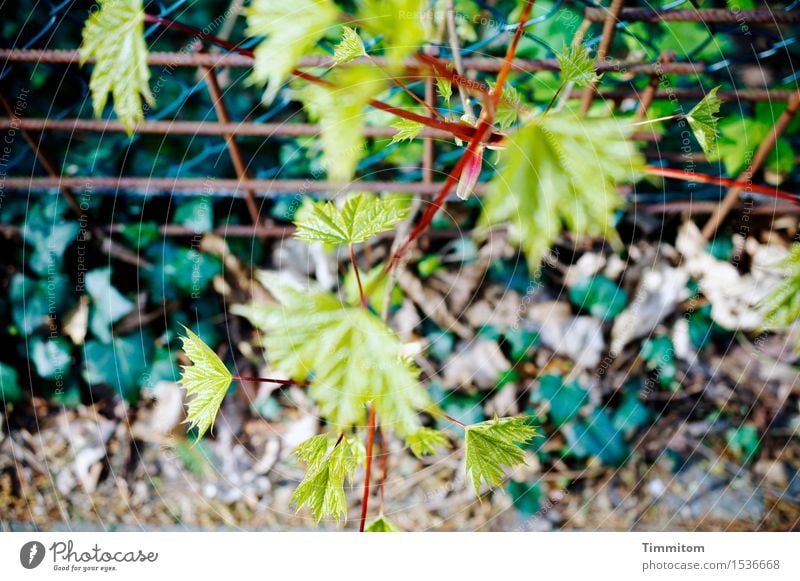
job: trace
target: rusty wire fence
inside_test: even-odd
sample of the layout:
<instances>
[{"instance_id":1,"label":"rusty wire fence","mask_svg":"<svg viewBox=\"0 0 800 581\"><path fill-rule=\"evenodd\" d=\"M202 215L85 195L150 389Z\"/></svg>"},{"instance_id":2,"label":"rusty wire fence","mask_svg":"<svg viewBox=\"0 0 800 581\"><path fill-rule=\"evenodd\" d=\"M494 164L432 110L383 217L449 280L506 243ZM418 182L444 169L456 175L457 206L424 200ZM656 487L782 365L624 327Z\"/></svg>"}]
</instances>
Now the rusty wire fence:
<instances>
[{"instance_id":1,"label":"rusty wire fence","mask_svg":"<svg viewBox=\"0 0 800 581\"><path fill-rule=\"evenodd\" d=\"M195 39L174 38L155 28L148 30L149 41L157 43L149 56L153 89L159 102L129 139L122 124L112 118L93 119L88 108L87 71L80 69L77 49L51 48L48 39L67 22L77 31L86 13L65 2L51 7L40 30L20 32L13 46L0 49L3 85L0 129L15 146L4 153L3 195L14 196L60 192L75 212L81 215L81 193L138 195L147 198L164 195L207 195L244 201L251 223L225 226L226 236L282 237L292 230L264 219L264 202L280 195L312 194L325 197L340 191L397 191L425 195L439 191L437 179L458 154L443 131L425 128L423 151L417 166L391 164L392 145L371 153L359 166L361 178L347 185L329 183L317 167L296 171L291 153L277 159L272 149L290 147L287 140L318 136L319 127L304 120L295 103L285 97L266 110L258 101L258 89L245 86L251 57L210 51ZM698 100L719 80L731 81L736 68L759 67L771 79L770 88L753 84L720 90L719 97L743 108L749 103L789 104L770 134L741 179L752 179L800 103L791 51L798 45L799 2L772 9L699 9L679 0L660 7L627 7L619 0L604 7L590 2L555 2L526 24L526 40L556 50L536 35L537 25L562 26L584 37L584 44L597 50L598 72L606 74L595 89L572 92L568 98L580 100L584 113L596 102L643 119L654 103ZM621 59L615 57L615 39L627 36L646 47L653 45L641 35L642 25L665 23L700 23L708 28L708 39L679 56L666 50L652 58L647 49ZM712 213L727 194L718 187L669 190L664 186L628 194L637 211L648 213L681 212ZM461 56L468 75L498 71L502 60L486 55L514 29L491 5L477 2L493 32L462 48ZM705 162L701 153L671 150L661 145L662 134L644 130L635 136L646 143L647 160L666 165ZM434 103L433 80L411 59L406 69L409 86ZM519 58L512 69L520 76L558 71L556 58ZM80 97L63 105L56 94L46 93L37 106L21 91L46 75L41 91L69 89ZM702 51L722 39L734 46L742 37L748 41L720 60L702 60ZM763 200L752 211L769 215L798 212L796 205ZM192 6L180 1L159 7L160 13L179 19ZM388 142L395 128L368 125L365 136ZM100 146L120 153L114 164L96 157ZM160 229L164 235L190 235L189 229L166 224ZM303 59L301 68L328 65L327 56ZM113 233L121 224L96 224L101 232ZM177 50L158 50L164 34ZM444 59L452 56L444 46L431 49ZM156 158L141 164L142 153L150 150ZM1 225L8 236L16 233L15 225ZM166 146L182 137L181 147Z\"/></svg>"}]
</instances>

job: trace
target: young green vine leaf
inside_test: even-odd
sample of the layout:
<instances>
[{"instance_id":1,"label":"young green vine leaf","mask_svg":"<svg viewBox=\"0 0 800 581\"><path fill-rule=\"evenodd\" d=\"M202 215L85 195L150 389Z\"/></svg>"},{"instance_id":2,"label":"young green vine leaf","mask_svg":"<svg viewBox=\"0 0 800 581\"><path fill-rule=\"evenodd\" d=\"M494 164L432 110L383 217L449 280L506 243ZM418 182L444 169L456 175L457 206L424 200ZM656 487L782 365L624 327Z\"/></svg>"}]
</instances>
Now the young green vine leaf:
<instances>
[{"instance_id":1,"label":"young green vine leaf","mask_svg":"<svg viewBox=\"0 0 800 581\"><path fill-rule=\"evenodd\" d=\"M447 437L443 432L430 428L424 427L406 436L405 440L414 455L419 458L428 455L435 454L439 448L450 448L450 443Z\"/></svg>"},{"instance_id":2,"label":"young green vine leaf","mask_svg":"<svg viewBox=\"0 0 800 581\"><path fill-rule=\"evenodd\" d=\"M272 0L254 0L246 11L247 23L247 34L253 37L262 36L266 37L255 49L253 70L250 79L253 84L266 85L263 98L266 103L272 102L283 84L301 57L310 53L329 28L337 23L337 10L333 0L295 0L291 2L276 2Z\"/></svg>"},{"instance_id":3,"label":"young green vine leaf","mask_svg":"<svg viewBox=\"0 0 800 581\"><path fill-rule=\"evenodd\" d=\"M365 528L365 532L403 532L398 527L382 514L381 514L370 522Z\"/></svg>"},{"instance_id":4,"label":"young green vine leaf","mask_svg":"<svg viewBox=\"0 0 800 581\"><path fill-rule=\"evenodd\" d=\"M405 58L419 49L431 32L428 25L433 19L424 17L430 3L426 0L362 0L358 3L359 9L356 16L361 27L376 38L380 38L385 54L391 63L400 64Z\"/></svg>"},{"instance_id":5,"label":"young green vine leaf","mask_svg":"<svg viewBox=\"0 0 800 581\"><path fill-rule=\"evenodd\" d=\"M83 29L83 40L80 52L81 65L91 58L96 59L90 80L90 88L95 116L101 116L110 93L113 97L114 111L131 136L136 123L143 121L142 98L151 106L155 105L155 99L149 87L150 71L147 62L148 49L144 37L144 12L141 0L100 0L100 9L90 15Z\"/></svg>"},{"instance_id":6,"label":"young green vine leaf","mask_svg":"<svg viewBox=\"0 0 800 581\"><path fill-rule=\"evenodd\" d=\"M442 77L437 77L436 80L437 90L438 94L442 97L445 102L446 107L449 109L452 96L452 83L449 79Z\"/></svg>"},{"instance_id":7,"label":"young green vine leaf","mask_svg":"<svg viewBox=\"0 0 800 581\"><path fill-rule=\"evenodd\" d=\"M716 116L720 110L721 102L717 94L719 86L709 91L701 101L686 115L686 119L690 126L703 151L709 159L716 159L718 150L717 145L719 133L718 130L718 124L719 120Z\"/></svg>"},{"instance_id":8,"label":"young green vine leaf","mask_svg":"<svg viewBox=\"0 0 800 581\"><path fill-rule=\"evenodd\" d=\"M295 237L310 242L323 242L329 244L354 244L363 242L381 232L390 230L407 215L409 209L408 200L400 196L381 197L376 195L362 193L349 197L340 211L331 201L314 202L308 200L298 212L294 222L297 229Z\"/></svg>"},{"instance_id":9,"label":"young green vine leaf","mask_svg":"<svg viewBox=\"0 0 800 581\"><path fill-rule=\"evenodd\" d=\"M366 457L363 445L357 437L353 436L344 437L339 440L327 435L318 435L300 445L296 451L299 458L307 462L308 466L307 473L291 497L299 510L305 506L309 508L318 522L324 517L331 517L338 521L345 517L347 508L344 487L345 479L353 479L356 469L363 465Z\"/></svg>"},{"instance_id":10,"label":"young green vine leaf","mask_svg":"<svg viewBox=\"0 0 800 581\"><path fill-rule=\"evenodd\" d=\"M356 31L350 27L344 26L342 40L338 43L334 49L334 62L337 64L343 64L367 55L363 42Z\"/></svg>"},{"instance_id":11,"label":"young green vine leaf","mask_svg":"<svg viewBox=\"0 0 800 581\"><path fill-rule=\"evenodd\" d=\"M636 180L644 161L630 138L632 126L612 118L576 119L571 112L540 117L525 125L508 139L502 166L489 187L481 220L483 226L510 222L512 239L526 254L530 268L534 270L553 242L560 234L564 225L574 234L613 237L616 233L613 226L614 212L624 203L617 189L619 184Z\"/></svg>"},{"instance_id":12,"label":"young green vine leaf","mask_svg":"<svg viewBox=\"0 0 800 581\"><path fill-rule=\"evenodd\" d=\"M198 429L198 440L202 437L213 423L226 393L233 379L232 375L213 350L209 347L194 333L188 328L184 327L186 335L181 337L184 352L194 365L182 367L180 383L185 389L188 395L192 397L187 406L187 418L185 422Z\"/></svg>"},{"instance_id":13,"label":"young green vine leaf","mask_svg":"<svg viewBox=\"0 0 800 581\"><path fill-rule=\"evenodd\" d=\"M480 492L481 480L494 487L502 483L504 466L510 467L524 462L524 454L519 445L526 444L537 435L536 429L528 424L530 418L526 416L498 418L466 426L466 470L472 480L476 493Z\"/></svg>"},{"instance_id":14,"label":"young green vine leaf","mask_svg":"<svg viewBox=\"0 0 800 581\"><path fill-rule=\"evenodd\" d=\"M401 120L389 125L392 127L398 130L398 131L393 137L390 143L391 144L406 140L410 141L417 137L417 136L425 126L421 123L408 120Z\"/></svg>"},{"instance_id":15,"label":"young green vine leaf","mask_svg":"<svg viewBox=\"0 0 800 581\"><path fill-rule=\"evenodd\" d=\"M560 76L562 83L566 83L571 82L578 86L588 86L593 83L599 81L600 77L596 73L594 60L590 56L588 49L582 45L570 47L565 46L562 54L557 55L557 59L559 63L561 71Z\"/></svg>"},{"instance_id":16,"label":"young green vine leaf","mask_svg":"<svg viewBox=\"0 0 800 581\"><path fill-rule=\"evenodd\" d=\"M418 380L419 372L405 354L403 344L381 319L364 308L344 306L336 296L322 292L297 290L266 276L262 281L280 301L280 305L260 304L234 307L232 311L247 318L255 327L264 333L263 342L272 367L294 379L312 377L307 393L319 406L321 415L339 431L365 425L367 420L366 406L370 401L375 405L383 426L394 430L402 436L413 433L420 428L419 412L434 408L430 398Z\"/></svg>"},{"instance_id":17,"label":"young green vine leaf","mask_svg":"<svg viewBox=\"0 0 800 581\"><path fill-rule=\"evenodd\" d=\"M790 248L789 255L776 266L785 272L785 280L764 299L763 304L765 311L765 328L780 328L794 324L800 317L800 243L794 243ZM800 338L795 345L795 351L800 353Z\"/></svg>"},{"instance_id":18,"label":"young green vine leaf","mask_svg":"<svg viewBox=\"0 0 800 581\"><path fill-rule=\"evenodd\" d=\"M297 90L297 97L303 104L310 118L320 123L323 158L322 164L331 180L342 182L350 180L364 151L364 107L387 87L386 78L374 66L356 65L349 68L336 69L325 77L331 84L306 84Z\"/></svg>"}]
</instances>

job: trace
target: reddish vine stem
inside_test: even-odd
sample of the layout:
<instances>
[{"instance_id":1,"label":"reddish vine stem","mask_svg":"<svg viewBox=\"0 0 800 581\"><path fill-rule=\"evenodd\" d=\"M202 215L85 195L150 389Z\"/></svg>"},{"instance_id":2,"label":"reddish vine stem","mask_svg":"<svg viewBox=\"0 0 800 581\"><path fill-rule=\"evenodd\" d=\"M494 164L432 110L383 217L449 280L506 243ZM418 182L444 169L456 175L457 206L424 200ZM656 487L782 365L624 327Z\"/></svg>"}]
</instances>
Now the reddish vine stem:
<instances>
[{"instance_id":1,"label":"reddish vine stem","mask_svg":"<svg viewBox=\"0 0 800 581\"><path fill-rule=\"evenodd\" d=\"M717 185L728 187L738 187L752 192L770 196L780 199L792 202L796 204L800 203L800 199L792 194L773 187L739 181L731 179L696 173L675 169L656 166L647 166L643 169L647 174L657 176L692 182L696 182Z\"/></svg>"},{"instance_id":2,"label":"reddish vine stem","mask_svg":"<svg viewBox=\"0 0 800 581\"><path fill-rule=\"evenodd\" d=\"M304 387L311 386L311 381L301 381L270 378L243 376L232 376L232 380L240 382L249 382L272 383L282 385L294 385Z\"/></svg>"},{"instance_id":3,"label":"reddish vine stem","mask_svg":"<svg viewBox=\"0 0 800 581\"><path fill-rule=\"evenodd\" d=\"M366 309L368 306L367 300L365 295L359 270L357 264L353 245L349 243L349 253L359 292L361 306Z\"/></svg>"},{"instance_id":4,"label":"reddish vine stem","mask_svg":"<svg viewBox=\"0 0 800 581\"><path fill-rule=\"evenodd\" d=\"M365 478L363 488L361 512L360 521L359 532L364 532L368 508L370 488L370 479L373 456L373 452L376 427L376 406L374 402L370 404L368 424L368 435L366 457Z\"/></svg>"},{"instance_id":5,"label":"reddish vine stem","mask_svg":"<svg viewBox=\"0 0 800 581\"><path fill-rule=\"evenodd\" d=\"M475 129L466 124L439 120L414 113L398 107L393 106L378 100L372 99L367 103L373 107L411 121L419 122L425 126L449 132L454 136L466 141L470 139L475 131ZM243 48L234 43L204 32L198 29L167 18L146 14L144 18L145 22L156 24L192 35L204 41L247 57L254 58L254 51ZM294 68L291 74L306 81L321 85L336 87L333 83L315 75ZM498 134L492 138L498 141L502 140L502 134Z\"/></svg>"},{"instance_id":6,"label":"reddish vine stem","mask_svg":"<svg viewBox=\"0 0 800 581\"><path fill-rule=\"evenodd\" d=\"M380 431L381 441L380 439L381 465L381 476L379 484L380 514L383 514L385 503L385 484L388 472L388 459L389 453L387 435L384 426L381 426Z\"/></svg>"},{"instance_id":7,"label":"reddish vine stem","mask_svg":"<svg viewBox=\"0 0 800 581\"><path fill-rule=\"evenodd\" d=\"M526 23L533 7L533 0L526 0L514 37L508 48L502 67L498 73L497 82L487 101L486 105L481 113L475 132L465 151L449 174L438 195L428 207L418 223L409 234L387 264L386 271L390 270L396 266L416 239L426 230L436 213L459 178L466 164L477 152L484 139L491 131L496 109L502 94L502 89L512 66L512 62Z\"/></svg>"}]
</instances>

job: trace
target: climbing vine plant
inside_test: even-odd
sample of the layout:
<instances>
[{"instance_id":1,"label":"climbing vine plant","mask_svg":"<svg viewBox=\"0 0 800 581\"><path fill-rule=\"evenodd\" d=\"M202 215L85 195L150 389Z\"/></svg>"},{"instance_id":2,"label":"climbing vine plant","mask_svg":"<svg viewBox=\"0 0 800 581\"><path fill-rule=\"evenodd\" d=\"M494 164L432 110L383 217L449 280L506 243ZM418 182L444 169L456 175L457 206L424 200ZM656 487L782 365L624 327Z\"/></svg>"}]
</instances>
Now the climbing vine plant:
<instances>
[{"instance_id":1,"label":"climbing vine plant","mask_svg":"<svg viewBox=\"0 0 800 581\"><path fill-rule=\"evenodd\" d=\"M411 215L407 197L359 194L334 202L307 201L296 215L296 237L306 242L347 248L359 293L352 303L323 290L296 287L277 277L262 280L275 300L238 305L232 310L260 331L269 366L289 380L255 378L259 381L296 384L308 390L329 430L300 444L294 452L308 470L292 496L298 510L308 508L317 520L346 518L345 482L364 479L359 529L378 531L397 530L381 512L369 512L370 484L376 431L401 437L415 456L435 454L452 445L448 434L426 426L425 417L440 417L454 422L464 433L465 467L476 493L502 482L506 470L525 461L522 447L538 435L528 416L496 418L469 426L444 414L425 390L410 350L386 322L386 308L379 308L396 269L452 191L463 199L471 195L482 173L485 150L499 150L499 168L488 186L481 224L508 224L512 241L524 251L533 270L560 233L614 237L613 214L624 204L617 187L650 173L631 138L634 124L621 117L584 117L564 104L563 93L578 87L592 87L599 79L591 54L578 43L560 53L561 85L549 103L525 103L507 82L520 38L531 16L533 1L523 0L504 61L494 82L489 85L463 77L449 64L423 51L441 24L432 15L438 4L427 0L360 0L349 4L349 14L331 0L253 0L246 11L248 35L262 39L253 51L143 10L142 0L102 0L84 28L81 60L94 62L90 86L96 115L102 115L110 95L115 113L131 133L143 119L142 102L151 103L144 24L159 24L253 58L252 84L263 89L263 99L268 105L285 87L319 125L324 168L330 181L350 182L363 152L369 107L396 117L387 124L397 130L394 141L415 140L425 127L446 132L462 151L438 193L419 216ZM189 396L187 422L201 437L210 429L231 383L243 379L233 375L212 349L186 328L182 347L192 365L184 366L181 381ZM380 100L394 86L420 101L400 80L410 58L419 76L433 76L444 111L423 101L425 115ZM355 248L405 220L413 221L387 261L363 280L355 259ZM719 102L715 88L685 117L707 155L715 155ZM314 72L297 69L301 57L318 54L320 39L339 38L329 65ZM460 120L450 109L455 85L465 111ZM789 294L775 312L793 309ZM480 104L479 114L473 116L472 101Z\"/></svg>"}]
</instances>

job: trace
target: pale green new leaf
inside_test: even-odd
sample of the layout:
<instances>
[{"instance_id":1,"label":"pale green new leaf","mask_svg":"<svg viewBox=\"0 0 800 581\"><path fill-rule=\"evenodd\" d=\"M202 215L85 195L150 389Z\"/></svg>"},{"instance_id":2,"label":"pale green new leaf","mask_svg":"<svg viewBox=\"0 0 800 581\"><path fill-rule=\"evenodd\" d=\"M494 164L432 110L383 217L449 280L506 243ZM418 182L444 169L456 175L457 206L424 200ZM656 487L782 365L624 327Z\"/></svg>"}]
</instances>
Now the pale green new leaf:
<instances>
[{"instance_id":1,"label":"pale green new leaf","mask_svg":"<svg viewBox=\"0 0 800 581\"><path fill-rule=\"evenodd\" d=\"M309 463L306 475L293 494L292 499L296 504L298 510L306 506L310 509L318 522L326 515L339 521L342 517L346 517L346 499L344 491L345 478L352 480L356 469L364 463L365 457L364 447L358 438L351 436L344 438L337 443L337 439L326 435L312 437L313 443L306 442L298 448L298 456ZM311 462L306 456L301 456L301 448L304 453L311 451Z\"/></svg>"},{"instance_id":2,"label":"pale green new leaf","mask_svg":"<svg viewBox=\"0 0 800 581\"><path fill-rule=\"evenodd\" d=\"M521 100L520 96L516 88L507 83L503 88L495 116L495 124L502 129L506 129L515 123L518 119ZM493 91L495 86L493 83L489 83L490 90Z\"/></svg>"},{"instance_id":3,"label":"pale green new leaf","mask_svg":"<svg viewBox=\"0 0 800 581\"><path fill-rule=\"evenodd\" d=\"M594 59L591 58L587 49L582 45L572 47L564 47L564 53L557 56L561 71L561 79L563 83L571 82L578 86L587 86L601 79L596 72Z\"/></svg>"},{"instance_id":4,"label":"pale green new leaf","mask_svg":"<svg viewBox=\"0 0 800 581\"><path fill-rule=\"evenodd\" d=\"M322 164L331 180L342 182L351 178L365 150L363 131L365 117L364 108L370 100L380 94L387 86L386 80L375 67L357 65L349 68L337 69L325 77L332 85L311 84L305 85L297 91L297 97L303 104L310 118L320 122L323 157Z\"/></svg>"},{"instance_id":5,"label":"pale green new leaf","mask_svg":"<svg viewBox=\"0 0 800 581\"><path fill-rule=\"evenodd\" d=\"M198 439L203 436L208 429L213 423L226 393L233 379L231 374L213 350L209 347L194 333L189 329L185 327L186 336L181 337L184 352L194 365L182 367L180 383L185 389L188 395L192 397L187 406L187 418L185 422L198 429Z\"/></svg>"},{"instance_id":6,"label":"pale green new leaf","mask_svg":"<svg viewBox=\"0 0 800 581\"><path fill-rule=\"evenodd\" d=\"M366 51L363 43L360 37L354 29L344 26L342 39L338 45L334 48L334 63L339 64L346 63L366 55Z\"/></svg>"},{"instance_id":7,"label":"pale green new leaf","mask_svg":"<svg viewBox=\"0 0 800 581\"><path fill-rule=\"evenodd\" d=\"M83 40L80 52L81 65L91 58L96 58L90 81L94 114L99 117L105 108L109 93L113 96L114 111L130 135L136 123L143 120L142 96L151 107L156 103L148 84L150 72L147 62L148 51L144 36L144 12L141 0L99 0L100 9L89 16L83 30Z\"/></svg>"},{"instance_id":8,"label":"pale green new leaf","mask_svg":"<svg viewBox=\"0 0 800 581\"><path fill-rule=\"evenodd\" d=\"M327 293L294 289L267 278L263 281L273 295L279 298L281 305L264 304L234 307L233 312L247 317L254 326L264 333L263 341L270 364L279 372L297 380L312 379L306 393L319 405L321 416L330 422L338 432L367 424L366 405L373 402L383 425L404 437L420 428L419 412L434 407L418 380L419 372L405 355L403 344L379 317L362 308L344 306L336 296Z\"/></svg>"},{"instance_id":9,"label":"pale green new leaf","mask_svg":"<svg viewBox=\"0 0 800 581\"><path fill-rule=\"evenodd\" d=\"M403 532L398 527L382 514L366 525L365 532Z\"/></svg>"},{"instance_id":10,"label":"pale green new leaf","mask_svg":"<svg viewBox=\"0 0 800 581\"><path fill-rule=\"evenodd\" d=\"M373 194L362 193L350 197L340 210L330 201L307 201L298 212L294 222L297 228L295 236L306 241L319 241L331 244L353 244L363 242L384 231L390 230L407 215L409 207L406 197L394 196L381 197Z\"/></svg>"},{"instance_id":11,"label":"pale green new leaf","mask_svg":"<svg viewBox=\"0 0 800 581\"><path fill-rule=\"evenodd\" d=\"M424 427L409 435L405 439L413 454L419 458L426 455L435 454L438 448L450 448L450 443L447 437L443 432L430 428Z\"/></svg>"},{"instance_id":12,"label":"pale green new leaf","mask_svg":"<svg viewBox=\"0 0 800 581\"><path fill-rule=\"evenodd\" d=\"M616 187L621 183L632 182L637 176L644 162L630 138L631 125L612 118L582 118L567 112L539 117L522 127L508 139L502 167L491 183L487 193L481 221L484 226L508 222L513 242L526 252L530 268L534 270L565 225L573 234L612 237L617 234L613 226L614 213L624 203Z\"/></svg>"},{"instance_id":13,"label":"pale green new leaf","mask_svg":"<svg viewBox=\"0 0 800 581\"><path fill-rule=\"evenodd\" d=\"M537 433L535 429L527 423L530 418L525 416L520 417L498 418L467 426L465 438L466 450L466 470L472 480L475 490L479 493L482 480L491 486L502 484L504 466L510 467L524 462L524 454L519 445L528 443Z\"/></svg>"},{"instance_id":14,"label":"pale green new leaf","mask_svg":"<svg viewBox=\"0 0 800 581\"><path fill-rule=\"evenodd\" d=\"M430 17L426 18L426 11L429 7L429 0L360 0L357 4L359 8L357 15L360 25L373 36L381 38L381 44L388 59L394 64L400 64L405 58L419 49L427 38L429 31L425 24L430 22Z\"/></svg>"},{"instance_id":15,"label":"pale green new leaf","mask_svg":"<svg viewBox=\"0 0 800 581\"><path fill-rule=\"evenodd\" d=\"M790 326L800 319L800 243L794 243L790 248L790 255L776 266L785 272L785 280L765 298L764 305L766 310L764 319L766 328L778 328ZM800 353L800 340L799 338L794 350Z\"/></svg>"},{"instance_id":16,"label":"pale green new leaf","mask_svg":"<svg viewBox=\"0 0 800 581\"><path fill-rule=\"evenodd\" d=\"M391 143L396 143L405 140L413 141L425 126L421 123L409 120L401 120L390 125L399 131L393 136Z\"/></svg>"},{"instance_id":17,"label":"pale green new leaf","mask_svg":"<svg viewBox=\"0 0 800 581\"><path fill-rule=\"evenodd\" d=\"M266 85L264 101L268 103L273 101L283 83L295 67L300 58L312 51L319 40L337 20L337 10L332 0L294 0L290 2L284 2L272 0L254 0L246 11L248 27L246 31L249 36L267 36L255 49L253 70L250 80L253 84Z\"/></svg>"},{"instance_id":18,"label":"pale green new leaf","mask_svg":"<svg viewBox=\"0 0 800 581\"><path fill-rule=\"evenodd\" d=\"M703 99L687 114L686 118L695 136L704 152L709 159L715 159L717 155L718 127L719 120L716 116L720 110L721 102L717 94L719 87L715 87L705 95Z\"/></svg>"},{"instance_id":19,"label":"pale green new leaf","mask_svg":"<svg viewBox=\"0 0 800 581\"><path fill-rule=\"evenodd\" d=\"M437 77L436 81L437 89L439 94L445 101L447 107L450 108L450 102L452 95L452 84L450 79L442 77Z\"/></svg>"}]
</instances>

